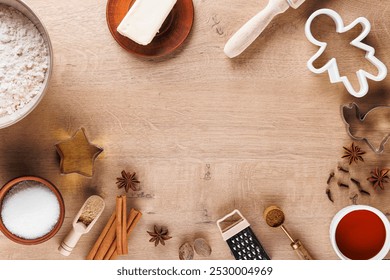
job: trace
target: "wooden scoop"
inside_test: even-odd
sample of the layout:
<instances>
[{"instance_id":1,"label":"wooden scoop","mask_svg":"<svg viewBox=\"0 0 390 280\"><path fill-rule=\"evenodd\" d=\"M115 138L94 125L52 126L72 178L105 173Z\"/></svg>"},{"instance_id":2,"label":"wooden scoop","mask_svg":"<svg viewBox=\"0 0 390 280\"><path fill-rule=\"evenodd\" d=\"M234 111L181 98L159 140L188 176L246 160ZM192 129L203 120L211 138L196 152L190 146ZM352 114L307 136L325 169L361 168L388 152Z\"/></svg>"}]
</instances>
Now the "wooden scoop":
<instances>
[{"instance_id":1,"label":"wooden scoop","mask_svg":"<svg viewBox=\"0 0 390 280\"><path fill-rule=\"evenodd\" d=\"M62 242L58 249L61 254L65 256L69 256L75 246L82 235L88 233L96 222L100 216L104 209L105 205L104 201L101 197L96 195L91 195L85 202L77 214L72 223L73 227Z\"/></svg>"},{"instance_id":2,"label":"wooden scoop","mask_svg":"<svg viewBox=\"0 0 390 280\"><path fill-rule=\"evenodd\" d=\"M313 259L309 253L303 245L300 240L296 239L296 240L293 239L287 230L283 225L285 218L283 211L279 208L275 206L268 206L270 207L266 208L263 214L264 218L269 226L272 227L277 228L275 227L280 227L288 237L292 243L290 244L291 246L297 254L300 259L305 260L311 260Z\"/></svg>"}]
</instances>

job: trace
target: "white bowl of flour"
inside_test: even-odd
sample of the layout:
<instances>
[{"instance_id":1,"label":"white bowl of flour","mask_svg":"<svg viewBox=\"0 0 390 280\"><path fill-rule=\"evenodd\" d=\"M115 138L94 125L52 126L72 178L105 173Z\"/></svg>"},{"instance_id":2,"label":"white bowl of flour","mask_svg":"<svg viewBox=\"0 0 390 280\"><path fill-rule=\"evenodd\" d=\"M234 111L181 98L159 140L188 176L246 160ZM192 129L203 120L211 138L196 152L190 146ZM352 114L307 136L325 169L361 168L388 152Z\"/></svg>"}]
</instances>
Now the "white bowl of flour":
<instances>
[{"instance_id":1,"label":"white bowl of flour","mask_svg":"<svg viewBox=\"0 0 390 280\"><path fill-rule=\"evenodd\" d=\"M49 36L45 28L39 19L35 14L23 1L17 0L0 0L0 128L7 127L17 122L29 114L39 103L43 97L47 89L52 72L53 60L53 51Z\"/></svg>"}]
</instances>

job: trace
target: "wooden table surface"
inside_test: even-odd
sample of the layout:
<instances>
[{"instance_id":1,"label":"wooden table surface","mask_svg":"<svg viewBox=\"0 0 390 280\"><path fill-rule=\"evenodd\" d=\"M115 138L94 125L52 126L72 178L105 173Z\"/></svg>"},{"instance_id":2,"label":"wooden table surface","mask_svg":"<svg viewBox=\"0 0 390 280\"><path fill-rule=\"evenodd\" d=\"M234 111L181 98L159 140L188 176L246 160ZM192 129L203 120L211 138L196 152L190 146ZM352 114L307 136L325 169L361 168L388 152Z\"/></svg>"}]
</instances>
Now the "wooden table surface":
<instances>
[{"instance_id":1,"label":"wooden table surface","mask_svg":"<svg viewBox=\"0 0 390 280\"><path fill-rule=\"evenodd\" d=\"M332 204L325 195L329 171L335 170L337 178L344 178L337 170L338 164L346 164L341 158L344 146L352 144L340 116L340 105L355 101L366 111L375 105L389 104L389 80L370 84L370 92L365 98L355 99L339 84L330 84L327 74L313 75L306 67L306 62L317 50L304 36L304 24L311 13L320 8L329 7L340 13L347 24L359 16L366 16L372 22L372 30L367 41L377 49L377 57L390 66L390 13L388 0L361 1L308 1L297 10L291 9L276 18L248 50L236 59L228 59L223 52L224 44L243 23L265 6L267 0L194 0L195 20L191 34L181 48L168 57L157 59L139 58L124 51L113 39L107 27L105 16L106 1L86 0L51 1L39 0L25 0L42 19L50 34L55 54L54 73L48 93L34 112L17 124L0 131L0 179L2 184L15 177L29 174L44 177L58 186L65 200L66 218L58 234L47 242L34 246L21 246L0 235L0 259L84 259L114 209L115 197L124 191L117 189L115 182L122 169L137 172L142 191L128 194L128 206L140 209L144 215L129 240L129 259L178 259L178 248L184 242L201 236L209 241L213 251L209 259L232 259L228 246L222 239L215 222L233 209L239 209L251 224L253 230L273 259L297 259L286 236L278 229L268 228L262 217L263 208L272 204L280 206L286 213L286 225L294 237L299 238L316 259L337 259L329 240L329 224L335 212L352 203L349 197L357 191L352 187L348 190L338 189L335 179L331 188L335 200ZM84 127L90 140L105 150L96 160L94 177L89 178L77 174L61 175L54 145L68 138L80 127ZM93 194L102 195L107 207L91 232L82 237L70 257L64 257L57 252L58 245L70 229L72 220L86 198ZM372 192L370 197L359 197L358 203L373 205L386 213L390 213L390 189L375 192L366 180L372 167L389 165L390 143L382 156L376 155L363 142L355 142L366 151L365 162L351 166L351 174L362 182L364 188ZM330 50L339 57L344 73L351 74L361 65L369 67L362 52L340 45ZM146 233L155 224L168 226L172 238L165 246L154 247ZM330 25L324 21L317 23L318 31L327 31L332 40L338 38Z\"/></svg>"}]
</instances>

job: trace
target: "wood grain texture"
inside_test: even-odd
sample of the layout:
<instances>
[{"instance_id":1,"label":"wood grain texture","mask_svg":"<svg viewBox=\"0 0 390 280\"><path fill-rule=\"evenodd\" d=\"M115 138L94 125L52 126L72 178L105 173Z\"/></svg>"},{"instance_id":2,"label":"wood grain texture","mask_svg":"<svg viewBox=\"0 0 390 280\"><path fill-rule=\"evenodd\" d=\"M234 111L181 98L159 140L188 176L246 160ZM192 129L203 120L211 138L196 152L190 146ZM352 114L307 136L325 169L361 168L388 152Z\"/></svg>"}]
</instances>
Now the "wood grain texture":
<instances>
[{"instance_id":1,"label":"wood grain texture","mask_svg":"<svg viewBox=\"0 0 390 280\"><path fill-rule=\"evenodd\" d=\"M42 19L50 34L54 48L55 60L54 76L48 93L34 112L14 126L0 130L0 180L4 183L15 177L29 174L44 177L56 184L65 199L66 213L64 224L56 236L47 242L34 246L23 246L12 242L0 233L0 259L65 259L56 249L71 227L73 217L90 195L97 194L105 198L106 208L91 232L83 236L69 258L84 259L115 208L115 197L123 193L114 184L122 169L137 172L142 191L128 194L128 206L139 209L144 215L129 238L129 254L120 258L137 259L178 259L179 245L201 237L207 240L213 250L208 259L232 259L229 249L219 234L215 221L236 208L247 218L257 236L273 259L297 259L281 229L268 228L262 217L263 210L270 205L278 205L286 214L285 224L293 236L300 239L312 256L317 259L336 259L328 235L330 221L335 213L343 207L351 204L349 197L356 189L340 190L334 180L331 187L335 200L334 205L328 201L325 192L329 171L334 170L338 178L345 178L337 172L343 146L351 143L340 116L340 105L356 100L364 112L375 105L389 104L389 81L370 83L370 93L359 101L351 97L341 85L330 85L327 75L313 75L306 67L306 62L317 49L305 39L304 24L310 14L317 9L326 7L336 9L347 23L360 16L366 16L371 22L373 27L367 41L377 49L377 57L390 66L390 13L388 1L378 0L366 1L308 1L296 10L291 9L276 18L256 41L238 58L231 60L222 52L226 41L240 26L265 6L268 0L194 0L195 20L191 34L184 44L170 56L158 59L143 59L129 54L116 43L108 30L105 17L106 0L66 1L25 0ZM77 174L59 175L59 160L53 145L70 137L80 127L84 127L91 142L104 148L104 152L96 159L94 176L90 179ZM374 155L363 143L359 143L367 152L365 164L352 167L351 172L373 195L359 198L358 202L374 206L386 213L390 213L388 202L390 189L375 193L365 180L371 168L389 165L390 144L381 156ZM167 226L172 237L165 246L153 246L146 231L152 230L154 224ZM346 72L356 71L353 59L345 59ZM350 57L348 49L338 49L340 58Z\"/></svg>"}]
</instances>

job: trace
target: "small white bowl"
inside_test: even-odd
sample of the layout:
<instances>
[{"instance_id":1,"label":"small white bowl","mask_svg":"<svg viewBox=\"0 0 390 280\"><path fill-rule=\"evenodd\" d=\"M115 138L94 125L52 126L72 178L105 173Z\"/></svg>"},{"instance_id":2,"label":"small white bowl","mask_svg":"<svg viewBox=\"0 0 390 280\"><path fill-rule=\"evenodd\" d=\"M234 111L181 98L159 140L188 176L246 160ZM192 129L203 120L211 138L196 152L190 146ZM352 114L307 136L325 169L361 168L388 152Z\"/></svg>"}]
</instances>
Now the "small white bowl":
<instances>
[{"instance_id":1,"label":"small white bowl","mask_svg":"<svg viewBox=\"0 0 390 280\"><path fill-rule=\"evenodd\" d=\"M383 246L379 253L369 260L382 260L388 253L390 249L390 223L387 217L379 210L373 207L364 205L352 205L344 208L339 211L334 217L330 225L330 237L332 246L334 250L340 259L345 260L349 260L349 258L344 255L339 249L336 242L336 230L339 223L346 215L354 211L359 210L365 210L370 211L377 215L382 221L384 225L386 233L386 238Z\"/></svg>"},{"instance_id":2,"label":"small white bowl","mask_svg":"<svg viewBox=\"0 0 390 280\"><path fill-rule=\"evenodd\" d=\"M49 62L48 69L45 75L45 79L41 88L41 92L37 95L26 105L12 114L0 118L0 129L10 126L16 123L25 117L35 109L44 96L47 90L52 73L53 65L53 50L51 42L48 33L46 29L38 17L27 4L20 0L0 0L0 4L3 4L14 8L19 11L34 23L37 28L41 34L46 44L48 50L49 58Z\"/></svg>"}]
</instances>

